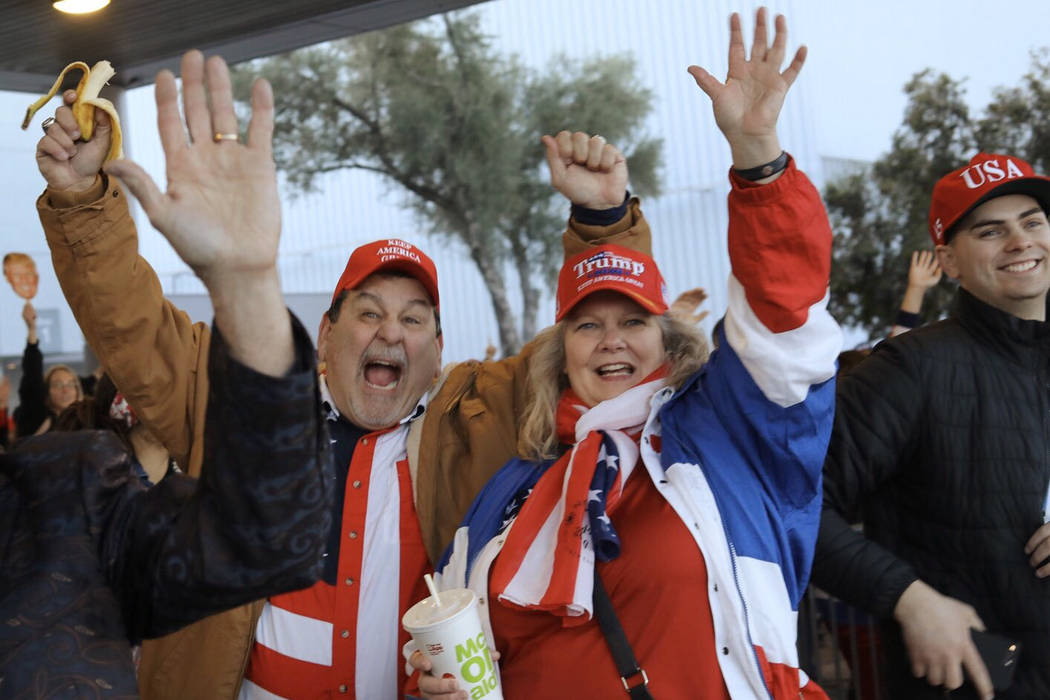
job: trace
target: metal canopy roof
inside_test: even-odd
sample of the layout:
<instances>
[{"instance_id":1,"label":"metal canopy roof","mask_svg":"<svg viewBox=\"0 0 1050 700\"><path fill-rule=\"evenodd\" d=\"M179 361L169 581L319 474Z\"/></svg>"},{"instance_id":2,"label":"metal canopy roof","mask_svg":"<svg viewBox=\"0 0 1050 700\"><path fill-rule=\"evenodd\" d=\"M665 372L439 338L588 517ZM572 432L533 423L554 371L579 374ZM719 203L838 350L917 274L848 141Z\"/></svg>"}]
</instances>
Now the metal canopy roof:
<instances>
[{"instance_id":1,"label":"metal canopy roof","mask_svg":"<svg viewBox=\"0 0 1050 700\"><path fill-rule=\"evenodd\" d=\"M481 0L112 0L109 6L88 16L67 15L52 8L50 0L4 0L0 16L0 89L45 93L63 67L76 59L91 63L107 58L118 72L109 84L126 88L149 84L159 68L177 69L178 57L190 47L223 55L229 63L286 52L302 46L372 30L473 4Z\"/></svg>"}]
</instances>

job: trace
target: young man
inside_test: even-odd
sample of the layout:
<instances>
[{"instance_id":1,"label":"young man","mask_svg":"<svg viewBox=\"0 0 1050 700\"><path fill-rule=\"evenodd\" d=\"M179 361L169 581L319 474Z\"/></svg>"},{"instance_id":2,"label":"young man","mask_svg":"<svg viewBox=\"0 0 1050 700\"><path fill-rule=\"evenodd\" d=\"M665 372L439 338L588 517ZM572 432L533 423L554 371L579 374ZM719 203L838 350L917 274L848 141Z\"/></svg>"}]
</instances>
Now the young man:
<instances>
[{"instance_id":1,"label":"young man","mask_svg":"<svg viewBox=\"0 0 1050 700\"><path fill-rule=\"evenodd\" d=\"M1035 174L1027 163L1014 156L980 153L966 166L944 176L934 188L929 220L940 267L961 285L950 318L886 341L839 384L837 418L825 467L825 504L814 569L815 584L884 618L889 697L939 698L963 685L964 675L973 682L952 697L993 697L988 671L971 639L971 628L999 633L1022 645L1012 687L996 697L1031 700L1050 697L1050 565L1050 526L1045 525L1050 466L1050 324L1046 323L1047 291L1050 287L1050 179ZM863 536L848 525L863 520Z\"/></svg>"},{"instance_id":2,"label":"young man","mask_svg":"<svg viewBox=\"0 0 1050 700\"><path fill-rule=\"evenodd\" d=\"M437 270L426 255L405 241L383 240L353 251L320 327L318 356L324 367L322 387L336 459L336 499L324 575L314 587L213 616L170 637L145 643L139 677L142 695L152 698L300 697L327 694L370 699L396 697L405 679L400 663L400 614L425 594L421 576L441 552L480 485L514 451L515 415L528 366L519 359L497 363L466 363L451 372L431 401L438 411L424 413L425 394L440 370ZM208 383L204 368L211 332L163 299L155 273L138 254L135 228L115 181L97 174L108 147L108 120L100 112L92 141L80 142L69 108L63 107L38 147L38 165L49 186L37 204L60 284L89 343L139 416L192 476L200 471ZM579 167L557 188L573 202L588 204L579 192L598 185L623 197L627 176L622 157L586 167L590 149L605 153L604 139L576 134L566 156ZM592 241L649 244L648 229L633 199L613 220L570 226L566 246L585 246ZM188 111L204 104L203 56L192 51L183 58L183 88ZM271 198L242 216L279 217L279 204L271 168L252 183ZM228 75L221 59L211 58L206 67L212 102L231 100ZM108 166L138 197L158 196L142 172L115 164ZM194 134L194 141L233 140L236 123L215 124L213 131ZM217 168L201 188L222 193L229 176ZM169 174L169 192L179 192L180 183ZM471 424L461 432L449 427L462 420Z\"/></svg>"}]
</instances>

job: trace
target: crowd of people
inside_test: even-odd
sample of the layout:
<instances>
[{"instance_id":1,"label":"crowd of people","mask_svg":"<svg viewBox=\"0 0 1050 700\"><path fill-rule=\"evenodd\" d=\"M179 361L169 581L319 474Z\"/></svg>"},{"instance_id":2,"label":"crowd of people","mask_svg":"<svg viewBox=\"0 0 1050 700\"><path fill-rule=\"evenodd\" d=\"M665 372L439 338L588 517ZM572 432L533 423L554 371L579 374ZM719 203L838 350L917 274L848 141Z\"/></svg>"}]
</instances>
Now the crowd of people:
<instances>
[{"instance_id":1,"label":"crowd of people","mask_svg":"<svg viewBox=\"0 0 1050 700\"><path fill-rule=\"evenodd\" d=\"M28 332L18 407L0 475L0 697L288 698L468 698L456 679L439 677L399 623L408 608L428 595L423 575L433 573L437 588L474 590L506 698L826 698L801 665L796 642L798 609L809 581L882 619L888 698L967 697L1050 698L1050 338L1045 312L1050 276L1050 181L1015 156L983 153L939 181L930 198L931 251L914 253L897 323L873 352L839 358L843 335L827 310L832 234L820 195L777 138L778 115L807 58L804 46L788 58L786 20L759 9L749 49L736 14L730 18L729 70L724 82L697 65L688 68L730 149L728 306L710 342L698 329L701 288L670 302L639 201L628 193L628 163L614 144L580 130L543 136L551 184L570 204L552 323L515 356L442 366L442 311L436 265L410 241L382 239L353 249L318 328L317 345L284 306L276 270L280 209L272 151L273 95L265 80L255 82L243 143L226 63L192 50L181 58L181 94L170 71L157 75L158 129L166 160L166 192L131 160L108 161L109 117L98 110L92 139L82 140L68 91L37 146L37 164L48 186L36 204L63 294L105 372L87 397L70 367L43 368L31 302L22 310ZM216 313L212 324L196 323L163 296L157 276L139 252L129 193L205 285ZM944 275L959 284L948 318L918 328L923 296Z\"/></svg>"}]
</instances>

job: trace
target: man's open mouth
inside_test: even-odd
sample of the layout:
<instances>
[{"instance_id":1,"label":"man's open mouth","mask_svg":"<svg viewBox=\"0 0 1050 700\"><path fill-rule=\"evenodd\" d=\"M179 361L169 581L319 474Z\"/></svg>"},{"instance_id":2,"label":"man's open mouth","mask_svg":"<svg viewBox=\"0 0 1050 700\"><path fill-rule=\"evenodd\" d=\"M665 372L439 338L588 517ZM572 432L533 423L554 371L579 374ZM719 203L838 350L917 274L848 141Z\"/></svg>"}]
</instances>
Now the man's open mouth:
<instances>
[{"instance_id":1,"label":"man's open mouth","mask_svg":"<svg viewBox=\"0 0 1050 700\"><path fill-rule=\"evenodd\" d=\"M370 387L382 390L391 390L397 387L402 374L402 366L395 362L383 360L372 360L367 362L364 367L364 380Z\"/></svg>"}]
</instances>

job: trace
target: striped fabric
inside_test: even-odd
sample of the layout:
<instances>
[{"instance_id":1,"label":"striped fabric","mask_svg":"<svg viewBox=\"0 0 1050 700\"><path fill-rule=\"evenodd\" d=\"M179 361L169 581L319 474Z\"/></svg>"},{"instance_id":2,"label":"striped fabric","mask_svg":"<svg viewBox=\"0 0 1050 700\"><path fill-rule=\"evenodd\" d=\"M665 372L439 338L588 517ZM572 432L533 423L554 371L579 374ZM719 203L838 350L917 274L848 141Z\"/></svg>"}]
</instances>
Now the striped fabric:
<instances>
[{"instance_id":1,"label":"striped fabric","mask_svg":"<svg viewBox=\"0 0 1050 700\"><path fill-rule=\"evenodd\" d=\"M393 429L368 434L355 444L348 472L342 517L338 569L335 586L322 580L307 589L273 597L266 602L255 630L255 639L239 698L243 700L273 700L281 698L395 698L402 694L405 678L399 665L399 652L408 635L400 631L400 616L417 600L424 597L422 577L429 568L414 507L405 447L409 418Z\"/></svg>"},{"instance_id":2,"label":"striped fabric","mask_svg":"<svg viewBox=\"0 0 1050 700\"><path fill-rule=\"evenodd\" d=\"M325 618L333 618L335 587L319 582L310 588L275 597L266 602L256 628L256 636L245 680L241 689L241 698L307 698L328 697L332 674L333 623Z\"/></svg>"},{"instance_id":3,"label":"striped fabric","mask_svg":"<svg viewBox=\"0 0 1050 700\"><path fill-rule=\"evenodd\" d=\"M574 422L575 446L552 466L535 486L507 534L507 540L493 570L491 589L499 599L524 608L546 610L558 615L577 618L576 623L586 622L592 615L595 553L605 562L619 555L619 541L607 513L616 507L625 483L638 461L637 437L648 416L649 400L664 384L665 367L656 372L660 378L645 382L582 413Z\"/></svg>"},{"instance_id":4,"label":"striped fabric","mask_svg":"<svg viewBox=\"0 0 1050 700\"><path fill-rule=\"evenodd\" d=\"M321 666L332 666L331 636L333 624L323 619L334 607L334 587L322 583L307 589L276 597L277 604L267 600L256 629L256 644L261 647L261 653L274 657L274 663L281 663L282 657L289 660L288 666L294 667L298 661Z\"/></svg>"}]
</instances>

